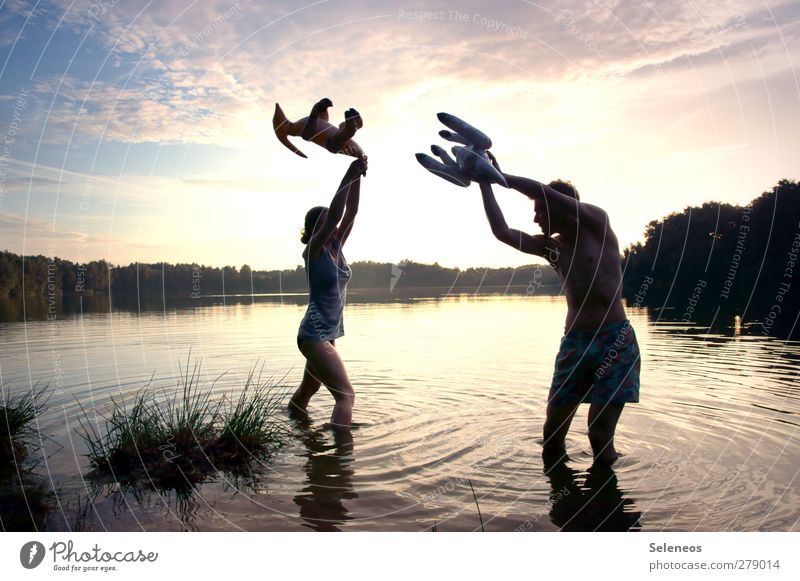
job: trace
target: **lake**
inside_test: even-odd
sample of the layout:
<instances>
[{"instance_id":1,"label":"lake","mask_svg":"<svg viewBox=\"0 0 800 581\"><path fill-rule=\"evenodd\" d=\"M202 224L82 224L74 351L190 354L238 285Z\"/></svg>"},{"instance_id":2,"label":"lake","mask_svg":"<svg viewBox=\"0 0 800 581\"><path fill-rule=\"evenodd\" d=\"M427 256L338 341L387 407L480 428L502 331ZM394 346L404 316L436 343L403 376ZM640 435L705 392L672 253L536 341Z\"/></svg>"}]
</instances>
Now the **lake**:
<instances>
[{"instance_id":1,"label":"lake","mask_svg":"<svg viewBox=\"0 0 800 581\"><path fill-rule=\"evenodd\" d=\"M352 436L335 437L321 426L328 420L334 400L323 388L310 403L311 426L292 425L287 444L251 478L243 479L221 472L191 492L136 490L89 482L85 445L76 432L81 409L106 413L111 398L128 399L153 377L153 386L173 386L188 358L202 359L203 388L234 396L255 364L289 390L298 384L304 363L294 341L305 306L305 296L228 299L159 309L59 315L56 320L0 323L0 372L6 394L24 392L37 382L49 382L53 393L39 422L44 458L35 469L56 492L59 506L47 525L54 530L136 531L147 530L282 531L286 530L461 531L643 530L711 531L800 530L800 436L799 343L663 321L648 309L628 310L642 350L641 403L625 406L615 443L623 455L611 470L592 469L586 425L588 406L581 406L566 444L571 461L545 474L541 456L541 434L547 395L567 307L562 296L495 295L352 299L345 310L346 336L337 343L357 393Z\"/></svg>"}]
</instances>

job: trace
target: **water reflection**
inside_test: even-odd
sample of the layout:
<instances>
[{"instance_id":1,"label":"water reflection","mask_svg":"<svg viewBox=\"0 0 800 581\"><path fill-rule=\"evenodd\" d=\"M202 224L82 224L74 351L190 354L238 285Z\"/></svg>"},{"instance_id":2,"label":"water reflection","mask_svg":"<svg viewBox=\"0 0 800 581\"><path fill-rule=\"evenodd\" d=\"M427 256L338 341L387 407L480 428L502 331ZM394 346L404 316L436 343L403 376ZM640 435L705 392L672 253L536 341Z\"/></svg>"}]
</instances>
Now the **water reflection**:
<instances>
[{"instance_id":1,"label":"water reflection","mask_svg":"<svg viewBox=\"0 0 800 581\"><path fill-rule=\"evenodd\" d=\"M192 311L196 309L269 303L303 307L307 306L308 292L285 292L283 293L204 295L199 297L115 295L111 298L106 294L61 294L51 303L47 298L33 295L10 297L0 295L0 323L31 321L56 321L78 315L122 313L138 314L180 311ZM348 289L348 304L373 305L379 306L391 303L400 303L409 307L415 307L421 302L447 302L455 297L498 296L525 296L524 288L512 288L485 286L478 292L450 292L446 287L415 287L395 290L390 292L380 289ZM555 296L555 290L545 291L540 296Z\"/></svg>"},{"instance_id":2,"label":"water reflection","mask_svg":"<svg viewBox=\"0 0 800 581\"><path fill-rule=\"evenodd\" d=\"M546 461L544 471L550 483L551 490L549 503L551 520L561 531L641 531L640 519L642 513L636 509L632 500L626 498L619 486L615 471L610 466L594 465L588 469L582 482L579 479L579 472L567 465L567 459L563 458L556 461Z\"/></svg>"},{"instance_id":3,"label":"water reflection","mask_svg":"<svg viewBox=\"0 0 800 581\"><path fill-rule=\"evenodd\" d=\"M354 472L352 465L354 460L353 436L349 431L330 431L306 427L302 432L301 439L306 449L306 461L304 466L305 480L294 500L299 507L299 515L305 522L304 526L317 531L340 531L339 526L352 518L343 501L358 498L352 483Z\"/></svg>"},{"instance_id":4,"label":"water reflection","mask_svg":"<svg viewBox=\"0 0 800 581\"><path fill-rule=\"evenodd\" d=\"M134 524L134 528L142 528L143 522L158 515L166 522L177 523L182 531L195 531L203 527L197 523L201 504L198 497L199 486L187 478L182 482L177 481L170 486L158 486L151 480L127 480L111 478L94 478L89 475L86 479L88 486L88 499L83 505L84 514L78 520L86 525L94 520L93 516L97 516L99 527L90 525L92 531L97 528L105 529L108 523L104 523L101 515L107 511L104 507L109 505L113 521Z\"/></svg>"},{"instance_id":5,"label":"water reflection","mask_svg":"<svg viewBox=\"0 0 800 581\"><path fill-rule=\"evenodd\" d=\"M742 337L771 337L795 340L800 340L800 327L796 323L797 308L785 308L786 315L776 324L766 327L763 319L750 315L762 311L764 306L751 303L747 308L745 318L727 308L722 310L718 304L694 310L690 320L678 309L669 307L663 308L635 307L629 308L629 313L640 313L645 315L651 324L669 331L702 339L710 335L720 338L734 339Z\"/></svg>"},{"instance_id":6,"label":"water reflection","mask_svg":"<svg viewBox=\"0 0 800 581\"><path fill-rule=\"evenodd\" d=\"M625 456L612 473L586 469L592 458L583 430L575 428L566 445L575 462L546 471L518 450L540 450L531 443L539 434L565 307L562 298L460 296L439 300L394 298L386 302L348 303L348 333L342 348L361 397L358 412L358 467L356 475L352 440L337 442L332 433L310 428L295 431L288 453L262 466L251 484L226 470L198 483L197 491L187 499L174 490L143 491L138 502L132 492L109 486L90 511L90 530L175 530L184 526L207 530L420 530L438 519L456 530L479 526L471 493L438 495L435 513L418 501L417 490L447 490L460 474L480 478L480 508L495 530L511 530L539 507L542 528L572 530L718 530L796 530L800 500L796 494L800 397L797 381L800 344L771 338L717 333L698 326L651 316L644 309L629 312L642 347L642 402L624 411L617 442ZM225 373L214 394L237 393L258 358L293 389L304 369L293 339L303 306L279 301L234 306L228 296L224 305L124 315L114 301L114 316L96 314L39 324L3 324L1 337L3 379L14 394L30 389L28 379L63 383L40 420L39 430L66 448L48 454L47 475L73 492L86 492L87 450L73 435L72 417L84 406L104 407L111 397L131 397L155 372L158 383L180 377L175 362L185 360L189 350L204 357L209 379ZM329 401L318 401L312 416L329 417ZM533 494L533 503L515 502L525 491ZM709 485L729 474L736 476L715 488ZM576 425L582 424L588 410L581 408ZM532 520L524 530L539 529Z\"/></svg>"}]
</instances>

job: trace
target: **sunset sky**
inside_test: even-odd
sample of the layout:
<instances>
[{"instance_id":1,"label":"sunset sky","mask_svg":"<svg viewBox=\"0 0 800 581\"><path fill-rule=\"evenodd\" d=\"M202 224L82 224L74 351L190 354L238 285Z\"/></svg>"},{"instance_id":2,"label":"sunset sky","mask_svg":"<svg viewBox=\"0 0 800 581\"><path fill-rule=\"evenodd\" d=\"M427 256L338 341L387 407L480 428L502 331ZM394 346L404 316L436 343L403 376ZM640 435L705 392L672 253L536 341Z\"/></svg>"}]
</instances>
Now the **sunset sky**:
<instances>
[{"instance_id":1,"label":"sunset sky","mask_svg":"<svg viewBox=\"0 0 800 581\"><path fill-rule=\"evenodd\" d=\"M338 123L349 106L359 109L366 123L356 138L369 155L370 171L362 187L362 208L346 251L349 260L438 262L447 266L512 266L536 261L495 241L486 222L477 186L459 189L422 170L412 155L440 143L436 113L444 110L466 119L490 135L503 170L543 180L570 178L586 201L606 208L623 247L641 239L647 222L708 200L745 203L783 178L800 178L800 3L796 1L641 2L627 1L565 2L510 0L500 2L236 1L5 0L0 8L0 248L18 253L55 255L75 261L105 258L114 263L167 261L290 269L301 262L300 228L307 208L328 203L350 159L294 139L310 159L300 159L279 144L270 127L276 101L292 119L301 118L321 96L333 99L332 120ZM532 204L517 193L495 188L510 225L536 234Z\"/></svg>"}]
</instances>

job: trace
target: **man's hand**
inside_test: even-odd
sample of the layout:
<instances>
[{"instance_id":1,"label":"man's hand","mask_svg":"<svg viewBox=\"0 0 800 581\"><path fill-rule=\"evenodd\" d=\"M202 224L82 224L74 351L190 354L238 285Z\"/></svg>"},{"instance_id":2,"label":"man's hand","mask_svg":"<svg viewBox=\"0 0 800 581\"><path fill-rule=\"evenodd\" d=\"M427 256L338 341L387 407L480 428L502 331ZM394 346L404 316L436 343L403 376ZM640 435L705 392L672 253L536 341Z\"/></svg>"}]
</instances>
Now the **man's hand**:
<instances>
[{"instance_id":1,"label":"man's hand","mask_svg":"<svg viewBox=\"0 0 800 581\"><path fill-rule=\"evenodd\" d=\"M489 150L486 150L486 153L493 166L502 174L502 171L496 158Z\"/></svg>"}]
</instances>

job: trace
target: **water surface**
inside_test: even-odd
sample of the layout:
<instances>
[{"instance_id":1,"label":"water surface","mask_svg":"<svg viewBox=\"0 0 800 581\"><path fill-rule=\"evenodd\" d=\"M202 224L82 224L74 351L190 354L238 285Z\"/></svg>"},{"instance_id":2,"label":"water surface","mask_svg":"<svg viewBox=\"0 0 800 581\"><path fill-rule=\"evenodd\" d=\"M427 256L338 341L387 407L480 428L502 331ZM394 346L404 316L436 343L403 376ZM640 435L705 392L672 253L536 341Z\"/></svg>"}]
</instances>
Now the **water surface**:
<instances>
[{"instance_id":1,"label":"water surface","mask_svg":"<svg viewBox=\"0 0 800 581\"><path fill-rule=\"evenodd\" d=\"M584 406L579 410L566 444L571 461L546 473L539 454L546 399L566 309L563 298L543 296L461 296L419 299L351 301L345 312L346 336L337 343L357 392L352 437L337 437L322 428L334 400L322 390L310 404L311 426L295 425L285 448L255 476L244 479L222 472L190 493L135 491L90 483L84 444L76 433L80 408L105 412L110 398L128 398L155 374L154 386L171 386L189 355L202 359L204 386L213 386L217 396L238 391L255 362L289 388L300 380L303 361L293 339L305 308L303 298L177 307L151 311L59 315L58 319L0 324L0 370L6 392L22 392L38 381L50 382L55 391L39 425L47 458L36 469L58 493L60 508L50 522L53 529L114 530L441 530L481 530L499 531L580 530L799 530L800 506L798 435L800 400L797 384L800 344L771 338L712 333L703 328L663 322L645 309L629 312L642 349L641 403L626 406L617 433L617 447L623 456L611 470L592 469Z\"/></svg>"}]
</instances>

